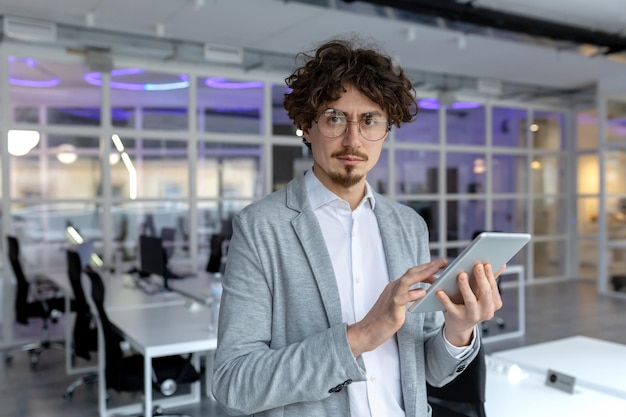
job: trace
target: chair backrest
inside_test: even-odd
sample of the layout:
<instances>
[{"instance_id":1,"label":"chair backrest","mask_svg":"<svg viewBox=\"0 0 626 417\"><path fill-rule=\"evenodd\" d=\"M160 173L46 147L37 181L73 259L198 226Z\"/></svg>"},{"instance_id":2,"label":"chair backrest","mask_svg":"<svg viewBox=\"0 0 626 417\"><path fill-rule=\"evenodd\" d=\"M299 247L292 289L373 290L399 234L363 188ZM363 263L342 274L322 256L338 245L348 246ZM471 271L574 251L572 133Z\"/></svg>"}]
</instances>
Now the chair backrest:
<instances>
[{"instance_id":1,"label":"chair backrest","mask_svg":"<svg viewBox=\"0 0 626 417\"><path fill-rule=\"evenodd\" d=\"M73 345L74 353L78 356L90 360L90 352L97 350L97 328L92 327L92 313L86 298L82 284L82 261L79 253L73 250L67 250L67 268L69 280L72 288L74 297L73 306L76 313L75 321L73 331Z\"/></svg>"},{"instance_id":2,"label":"chair backrest","mask_svg":"<svg viewBox=\"0 0 626 417\"><path fill-rule=\"evenodd\" d=\"M28 324L28 305L29 283L21 266L19 240L14 236L7 236L8 248L8 255L11 266L17 282L17 288L15 300L15 309L16 321L21 324Z\"/></svg>"},{"instance_id":3,"label":"chair backrest","mask_svg":"<svg viewBox=\"0 0 626 417\"><path fill-rule=\"evenodd\" d=\"M166 255L166 259L169 260L173 254L175 249L176 239L176 229L169 227L163 227L161 230L161 238L164 250Z\"/></svg>"},{"instance_id":4,"label":"chair backrest","mask_svg":"<svg viewBox=\"0 0 626 417\"><path fill-rule=\"evenodd\" d=\"M486 386L486 367L484 347L482 344L476 357L471 363L467 365L466 369L452 381L443 387L434 387L428 384L427 385L428 400L433 409L433 417L459 417L463 416L472 417L485 417L485 411L484 407Z\"/></svg>"},{"instance_id":5,"label":"chair backrest","mask_svg":"<svg viewBox=\"0 0 626 417\"><path fill-rule=\"evenodd\" d=\"M213 273L220 272L223 253L222 248L222 244L224 240L224 235L216 233L211 235L210 242L210 254L205 271Z\"/></svg>"},{"instance_id":6,"label":"chair backrest","mask_svg":"<svg viewBox=\"0 0 626 417\"><path fill-rule=\"evenodd\" d=\"M89 267L85 267L85 271L91 282L91 295L93 303L97 311L98 317L104 338L105 346L105 375L107 388L112 388L116 390L120 390L122 378L121 377L123 370L121 369L122 357L122 352L120 343L123 339L115 329L109 320L104 307L105 293L105 286L100 274Z\"/></svg>"}]
</instances>

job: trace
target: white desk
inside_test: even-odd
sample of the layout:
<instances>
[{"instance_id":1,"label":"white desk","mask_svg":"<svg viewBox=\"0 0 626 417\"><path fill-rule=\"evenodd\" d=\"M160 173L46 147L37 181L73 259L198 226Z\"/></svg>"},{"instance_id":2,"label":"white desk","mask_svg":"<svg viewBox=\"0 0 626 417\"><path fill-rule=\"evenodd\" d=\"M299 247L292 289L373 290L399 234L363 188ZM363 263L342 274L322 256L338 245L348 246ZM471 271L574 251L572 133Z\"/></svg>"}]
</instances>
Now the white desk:
<instances>
[{"instance_id":1,"label":"white desk","mask_svg":"<svg viewBox=\"0 0 626 417\"><path fill-rule=\"evenodd\" d=\"M626 345L580 336L558 340L494 353L492 356L513 362L544 375L550 369L576 377L576 387L584 387L622 398L626 398ZM626 415L626 411L622 415Z\"/></svg>"},{"instance_id":2,"label":"white desk","mask_svg":"<svg viewBox=\"0 0 626 417\"><path fill-rule=\"evenodd\" d=\"M182 279L169 280L168 283L170 289L204 304L209 304L211 300L211 284L213 280L213 274L204 271L200 271L193 277L189 277Z\"/></svg>"},{"instance_id":3,"label":"white desk","mask_svg":"<svg viewBox=\"0 0 626 417\"><path fill-rule=\"evenodd\" d=\"M105 307L108 311L157 307L169 305L184 305L187 301L183 296L175 292L166 292L149 294L136 287L131 276L116 276L105 274L103 278L106 290ZM65 351L66 367L66 373L70 375L94 371L95 367L74 367L72 363L72 338L73 324L70 318L70 300L73 296L73 289L70 283L67 271L60 270L48 271L45 275L63 291L65 298L65 339L66 347ZM82 280L85 296L89 302L91 298L90 293L91 286L87 277L83 273Z\"/></svg>"},{"instance_id":4,"label":"white desk","mask_svg":"<svg viewBox=\"0 0 626 417\"><path fill-rule=\"evenodd\" d=\"M138 352L144 355L144 411L146 417L150 417L152 410L152 395L151 366L152 358L170 355L198 352L208 352L216 349L217 341L215 337L210 334L208 325L209 321L207 315L211 313L208 308L194 304L194 309L187 305L169 305L152 308L136 309L128 309L107 311L110 321L123 332L126 338ZM136 412L140 410L140 404L135 404L113 409L106 409L106 389L104 381L99 379L99 402L100 416L104 417L121 412ZM200 401L200 382L193 384L191 395L180 395L160 401L163 406L176 406ZM104 375L104 350L102 336L100 333L99 342L99 364L101 375ZM212 365L207 364L206 372L210 372ZM207 360L213 359L211 355L207 353ZM198 365L197 356L194 365Z\"/></svg>"},{"instance_id":5,"label":"white desk","mask_svg":"<svg viewBox=\"0 0 626 417\"><path fill-rule=\"evenodd\" d=\"M592 416L605 417L622 417L626 415L626 399L612 396L605 393L583 387L576 387L573 395L563 392L545 385L545 374L522 368L520 371L525 373L525 378L517 380L501 369L503 364L508 365L512 364L498 358L487 357L487 379L485 408L487 416L526 417L553 417L557 416L578 417L588 417Z\"/></svg>"}]
</instances>

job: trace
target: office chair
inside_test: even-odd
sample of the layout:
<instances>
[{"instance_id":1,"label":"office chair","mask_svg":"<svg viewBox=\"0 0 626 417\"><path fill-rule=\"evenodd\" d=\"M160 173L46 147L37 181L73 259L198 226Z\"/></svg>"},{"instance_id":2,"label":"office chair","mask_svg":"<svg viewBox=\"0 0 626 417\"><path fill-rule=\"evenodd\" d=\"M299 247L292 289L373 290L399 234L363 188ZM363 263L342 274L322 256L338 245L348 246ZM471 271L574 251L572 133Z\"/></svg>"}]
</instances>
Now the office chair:
<instances>
[{"instance_id":1,"label":"office chair","mask_svg":"<svg viewBox=\"0 0 626 417\"><path fill-rule=\"evenodd\" d=\"M434 387L427 383L427 395L428 401L432 408L432 417L486 417L486 413L484 408L486 385L486 365L484 348L482 344L476 357L465 369L465 370L452 381L443 387Z\"/></svg>"},{"instance_id":2,"label":"office chair","mask_svg":"<svg viewBox=\"0 0 626 417\"><path fill-rule=\"evenodd\" d=\"M68 275L74 296L74 309L76 314L73 331L73 339L72 352L74 357L80 357L86 360L91 360L91 353L97 351L97 327L93 316L85 295L81 281L82 275L82 264L79 252L72 250L66 250ZM66 400L71 399L75 390L82 385L88 385L98 380L98 376L97 372L91 372L80 377L67 387L63 395Z\"/></svg>"},{"instance_id":3,"label":"office chair","mask_svg":"<svg viewBox=\"0 0 626 417\"><path fill-rule=\"evenodd\" d=\"M120 344L123 340L121 334L109 320L104 308L105 288L102 280L99 274L87 266L85 270L91 281L92 289L91 293L93 302L97 311L98 317L104 338L105 350L105 367L106 388L121 392L125 391L140 392L144 389L143 371L144 356L138 353L130 354L123 354ZM180 384L188 384L198 381L200 376L191 363L191 354L187 358L178 355L154 358L152 362L153 387L166 396L174 394ZM162 409L157 406L153 411L154 415L162 415Z\"/></svg>"},{"instance_id":4,"label":"office chair","mask_svg":"<svg viewBox=\"0 0 626 417\"><path fill-rule=\"evenodd\" d=\"M42 318L42 327L40 340L23 345L18 349L30 353L31 370L35 368L39 362L39 354L46 349L65 349L63 342L50 341L49 330L50 323L56 323L63 314L65 303L64 297L59 293L59 289L50 281L39 278L33 280L32 285L27 279L22 267L19 242L15 236L7 236L9 260L17 283L17 289L15 299L15 316L17 324L28 325L30 318ZM8 353L5 359L8 364L12 361L12 356Z\"/></svg>"},{"instance_id":5,"label":"office chair","mask_svg":"<svg viewBox=\"0 0 626 417\"><path fill-rule=\"evenodd\" d=\"M222 234L216 233L211 235L210 242L210 253L208 261L206 267L206 272L214 273L221 272L223 260L223 245L225 238Z\"/></svg>"}]
</instances>

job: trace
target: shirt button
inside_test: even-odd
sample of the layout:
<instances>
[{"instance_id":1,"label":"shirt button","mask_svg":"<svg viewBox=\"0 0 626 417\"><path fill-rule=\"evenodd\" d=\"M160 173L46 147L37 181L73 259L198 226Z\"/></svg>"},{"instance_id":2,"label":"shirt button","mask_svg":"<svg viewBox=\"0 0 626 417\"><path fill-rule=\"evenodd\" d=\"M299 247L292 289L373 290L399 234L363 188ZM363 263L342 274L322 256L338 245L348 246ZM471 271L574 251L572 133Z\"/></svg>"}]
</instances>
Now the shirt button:
<instances>
[{"instance_id":1,"label":"shirt button","mask_svg":"<svg viewBox=\"0 0 626 417\"><path fill-rule=\"evenodd\" d=\"M370 376L370 382L375 382L376 380L376 376Z\"/></svg>"},{"instance_id":2,"label":"shirt button","mask_svg":"<svg viewBox=\"0 0 626 417\"><path fill-rule=\"evenodd\" d=\"M358 276L355 276L355 282L356 284L360 284L361 280L362 279Z\"/></svg>"}]
</instances>

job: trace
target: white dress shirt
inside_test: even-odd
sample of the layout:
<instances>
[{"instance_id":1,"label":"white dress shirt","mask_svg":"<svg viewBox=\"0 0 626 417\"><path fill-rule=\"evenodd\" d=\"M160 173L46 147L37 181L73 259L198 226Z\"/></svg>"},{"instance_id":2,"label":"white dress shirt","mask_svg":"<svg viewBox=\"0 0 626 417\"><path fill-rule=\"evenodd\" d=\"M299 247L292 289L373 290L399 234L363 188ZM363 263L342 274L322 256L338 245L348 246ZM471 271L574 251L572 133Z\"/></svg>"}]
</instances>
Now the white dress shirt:
<instances>
[{"instance_id":1,"label":"white dress shirt","mask_svg":"<svg viewBox=\"0 0 626 417\"><path fill-rule=\"evenodd\" d=\"M341 199L325 187L312 172L308 170L305 179L309 201L321 227L333 267L339 291L343 320L350 324L361 320L374 304L384 288L390 281L387 268L385 255L378 225L374 212L375 200L368 183L366 190L366 195L353 212L350 208L349 203ZM351 417L405 417L400 378L400 363L396 337L393 337L373 351L363 353L362 357L367 371L367 380L353 383L347 388L350 401ZM472 342L469 347L459 348L448 343L448 351L458 359L471 350Z\"/></svg>"}]
</instances>

